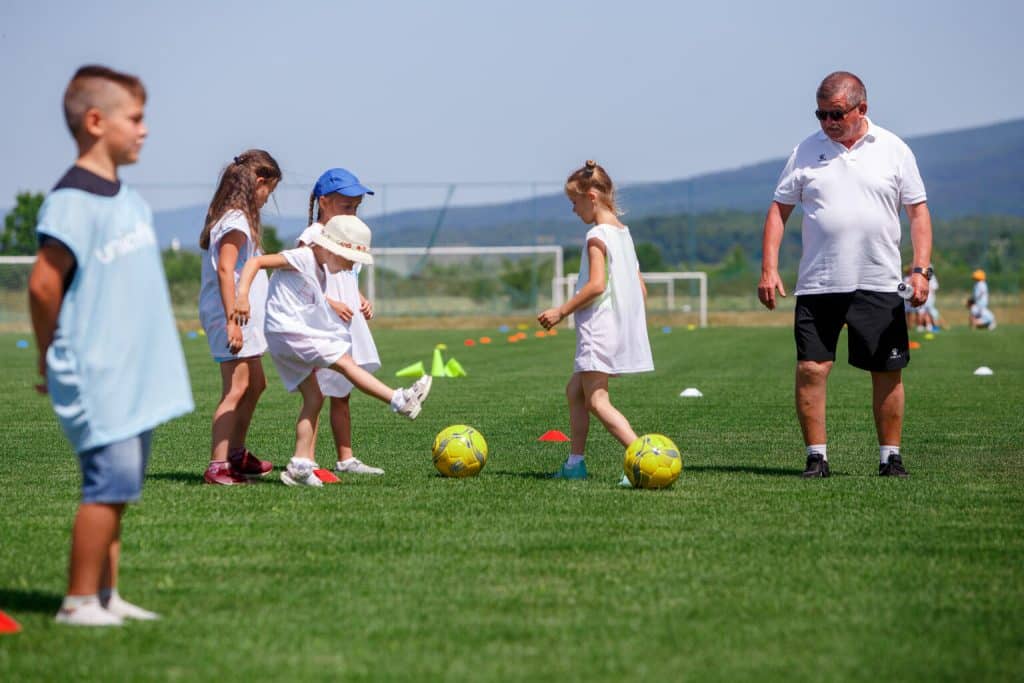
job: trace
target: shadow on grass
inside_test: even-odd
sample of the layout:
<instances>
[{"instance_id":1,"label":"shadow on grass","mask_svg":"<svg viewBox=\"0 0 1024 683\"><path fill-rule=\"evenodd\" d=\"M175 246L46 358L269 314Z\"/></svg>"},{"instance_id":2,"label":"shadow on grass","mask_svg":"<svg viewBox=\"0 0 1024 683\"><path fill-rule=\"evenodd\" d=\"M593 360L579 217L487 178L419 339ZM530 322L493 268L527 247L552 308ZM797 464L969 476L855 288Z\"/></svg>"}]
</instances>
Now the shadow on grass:
<instances>
[{"instance_id":1,"label":"shadow on grass","mask_svg":"<svg viewBox=\"0 0 1024 683\"><path fill-rule=\"evenodd\" d=\"M757 474L764 476L789 477L799 477L802 471L801 469L748 466L722 465L684 465L684 472L706 472L743 473Z\"/></svg>"},{"instance_id":2,"label":"shadow on grass","mask_svg":"<svg viewBox=\"0 0 1024 683\"><path fill-rule=\"evenodd\" d=\"M527 479L559 481L552 478L551 472L528 472L514 471L494 470L487 473L494 475Z\"/></svg>"},{"instance_id":3,"label":"shadow on grass","mask_svg":"<svg viewBox=\"0 0 1024 683\"><path fill-rule=\"evenodd\" d=\"M38 591L0 588L0 609L13 611L46 613L55 614L62 604L63 595Z\"/></svg>"},{"instance_id":4,"label":"shadow on grass","mask_svg":"<svg viewBox=\"0 0 1024 683\"><path fill-rule=\"evenodd\" d=\"M170 481L175 481L191 485L205 485L202 473L189 471L187 472L165 472L149 473L145 476L148 479Z\"/></svg>"}]
</instances>

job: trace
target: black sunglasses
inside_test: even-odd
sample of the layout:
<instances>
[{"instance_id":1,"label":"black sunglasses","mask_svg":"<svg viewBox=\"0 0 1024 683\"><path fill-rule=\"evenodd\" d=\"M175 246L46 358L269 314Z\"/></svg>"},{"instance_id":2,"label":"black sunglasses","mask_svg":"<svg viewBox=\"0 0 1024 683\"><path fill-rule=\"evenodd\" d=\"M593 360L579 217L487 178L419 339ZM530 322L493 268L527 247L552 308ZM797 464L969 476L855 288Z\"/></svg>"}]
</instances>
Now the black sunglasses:
<instances>
[{"instance_id":1,"label":"black sunglasses","mask_svg":"<svg viewBox=\"0 0 1024 683\"><path fill-rule=\"evenodd\" d=\"M815 110L814 114L819 121L825 121L827 117L834 121L839 121L844 119L847 114L859 106L859 104L851 107L844 111L840 110L820 110L822 109Z\"/></svg>"}]
</instances>

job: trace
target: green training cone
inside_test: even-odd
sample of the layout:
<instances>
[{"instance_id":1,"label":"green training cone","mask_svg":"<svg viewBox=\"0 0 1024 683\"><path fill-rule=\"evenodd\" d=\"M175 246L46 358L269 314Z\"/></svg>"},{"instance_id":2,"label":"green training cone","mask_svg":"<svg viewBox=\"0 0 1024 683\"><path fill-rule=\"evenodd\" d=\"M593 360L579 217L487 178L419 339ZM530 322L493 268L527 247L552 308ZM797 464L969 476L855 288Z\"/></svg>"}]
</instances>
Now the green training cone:
<instances>
[{"instance_id":1,"label":"green training cone","mask_svg":"<svg viewBox=\"0 0 1024 683\"><path fill-rule=\"evenodd\" d=\"M424 363L421 361L401 369L396 372L396 377L409 377L418 378L422 377L425 373Z\"/></svg>"},{"instance_id":2,"label":"green training cone","mask_svg":"<svg viewBox=\"0 0 1024 683\"><path fill-rule=\"evenodd\" d=\"M466 372L459 362L455 358L450 358L445 366L445 376L452 378L468 376Z\"/></svg>"},{"instance_id":3,"label":"green training cone","mask_svg":"<svg viewBox=\"0 0 1024 683\"><path fill-rule=\"evenodd\" d=\"M430 374L434 377L446 377L444 363L442 357L440 348L435 348L433 352L432 367Z\"/></svg>"}]
</instances>

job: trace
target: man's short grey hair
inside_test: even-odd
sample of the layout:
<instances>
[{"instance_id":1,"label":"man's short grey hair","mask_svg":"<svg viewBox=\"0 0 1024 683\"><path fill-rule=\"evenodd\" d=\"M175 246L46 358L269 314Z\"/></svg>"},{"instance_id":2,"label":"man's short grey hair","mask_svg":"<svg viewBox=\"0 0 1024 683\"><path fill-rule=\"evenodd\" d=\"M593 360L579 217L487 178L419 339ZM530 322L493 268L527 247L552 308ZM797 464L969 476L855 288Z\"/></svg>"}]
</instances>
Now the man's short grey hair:
<instances>
[{"instance_id":1,"label":"man's short grey hair","mask_svg":"<svg viewBox=\"0 0 1024 683\"><path fill-rule=\"evenodd\" d=\"M816 96L817 100L829 100L845 94L848 106L853 107L858 106L867 100L866 89L861 79L852 73L844 71L836 71L825 77L817 89Z\"/></svg>"}]
</instances>

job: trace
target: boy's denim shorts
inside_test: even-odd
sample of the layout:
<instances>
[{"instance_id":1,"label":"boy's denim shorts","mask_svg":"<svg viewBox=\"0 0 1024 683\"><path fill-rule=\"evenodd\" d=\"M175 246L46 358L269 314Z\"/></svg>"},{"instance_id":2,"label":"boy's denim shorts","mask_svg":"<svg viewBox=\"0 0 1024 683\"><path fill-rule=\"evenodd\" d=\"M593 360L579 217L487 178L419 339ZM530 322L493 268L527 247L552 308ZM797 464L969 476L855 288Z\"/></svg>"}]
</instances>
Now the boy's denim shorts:
<instances>
[{"instance_id":1,"label":"boy's denim shorts","mask_svg":"<svg viewBox=\"0 0 1024 683\"><path fill-rule=\"evenodd\" d=\"M82 502L113 504L135 502L140 498L146 469L150 453L152 429L130 438L85 451L78 454L82 476Z\"/></svg>"}]
</instances>

